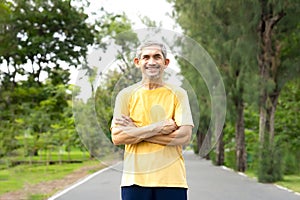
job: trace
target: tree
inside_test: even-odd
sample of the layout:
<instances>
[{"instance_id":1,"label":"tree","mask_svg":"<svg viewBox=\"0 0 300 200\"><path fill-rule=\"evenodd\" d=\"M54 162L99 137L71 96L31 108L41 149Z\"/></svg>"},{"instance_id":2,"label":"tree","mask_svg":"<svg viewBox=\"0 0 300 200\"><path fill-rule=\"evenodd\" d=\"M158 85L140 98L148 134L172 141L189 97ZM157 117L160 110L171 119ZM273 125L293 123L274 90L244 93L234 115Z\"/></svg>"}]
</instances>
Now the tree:
<instances>
[{"instance_id":1,"label":"tree","mask_svg":"<svg viewBox=\"0 0 300 200\"><path fill-rule=\"evenodd\" d=\"M260 20L258 26L258 43L259 47L258 60L259 72L261 80L260 83L260 98L259 102L260 106L260 119L259 134L261 154L261 170L259 180L263 182L272 182L281 179L280 171L277 167L279 164L273 161L280 158L275 157L277 154L274 141L275 131L275 114L279 95L283 87L287 80L297 77L300 73L299 64L299 55L295 53L295 49L299 47L299 26L299 22L294 20L299 14L300 2L285 1L275 2L267 0L259 0L260 8ZM272 156L269 163L264 163L264 152L268 155Z\"/></svg>"},{"instance_id":2,"label":"tree","mask_svg":"<svg viewBox=\"0 0 300 200\"><path fill-rule=\"evenodd\" d=\"M95 33L94 26L86 23L87 15L70 5L70 1L17 1L1 1L0 9L3 10L1 20L0 45L0 65L1 63L0 76L0 105L1 110L8 111L1 113L0 117L1 121L7 121L8 125L14 128L15 119L28 117L26 126L32 126L35 135L33 136L37 141L40 133L44 130L40 127L49 127L50 121L43 118L48 110L41 110L39 106L41 102L46 102L49 97L55 96L53 92L44 90L47 86L44 87L44 79L48 77L52 79L54 88L60 84L66 84L69 79L69 74L64 70L60 70L64 66L63 62L67 63L64 67L80 64L85 56L88 46L94 42L95 38L94 33ZM57 113L66 105L62 100L56 106ZM14 138L16 134L20 134L16 130L7 134ZM30 119L34 120L29 122Z\"/></svg>"},{"instance_id":3,"label":"tree","mask_svg":"<svg viewBox=\"0 0 300 200\"><path fill-rule=\"evenodd\" d=\"M194 90L197 95L197 99L195 99L199 102L197 105L193 105L197 102L190 102L191 109L193 110L197 110L199 109L201 113L201 118L199 121L194 123L199 123L199 126L196 132L196 139L193 143L194 152L197 154L203 154L200 156L203 156L209 159L209 155L206 153L209 153L205 151L205 153L201 152L200 151L204 148L206 148L204 143L205 141L205 136L210 137L211 133L205 133L208 131L209 127L211 108L211 104L209 92L206 84L202 77L199 77L197 70L187 61L186 60L179 57L175 59L178 61L181 71L182 76L191 84L192 90ZM191 90L187 90L189 98L192 95L190 94ZM198 118L193 116L193 120ZM193 107L194 106L199 106L199 108ZM208 141L209 144L211 139L211 137ZM210 146L210 144L207 145Z\"/></svg>"},{"instance_id":4,"label":"tree","mask_svg":"<svg viewBox=\"0 0 300 200\"><path fill-rule=\"evenodd\" d=\"M85 55L88 49L88 45L93 44L94 40L94 26L86 23L87 15L75 8L71 6L70 1L40 1L36 0L26 1L16 0L11 3L8 3L10 10L9 18L2 25L11 26L8 30L4 30L1 34L2 38L1 43L8 44L1 49L0 53L1 63L6 62L7 71L11 73L4 73L10 77L10 81L16 82L17 75L25 75L37 82L41 81L41 73L49 73L53 67L61 66L61 61L67 62L70 66L74 65L75 67L80 64L83 55ZM26 63L31 66L31 70L25 70L23 66Z\"/></svg>"},{"instance_id":5,"label":"tree","mask_svg":"<svg viewBox=\"0 0 300 200\"><path fill-rule=\"evenodd\" d=\"M299 163L300 159L300 138L298 133L300 129L300 122L299 124L300 118L299 112L300 104L300 84L299 79L293 79L295 80L288 81L285 85L279 97L278 102L276 113L275 124L275 131L278 136L276 140L279 144L278 146L283 149L283 169L285 174L298 174L300 171Z\"/></svg>"},{"instance_id":6,"label":"tree","mask_svg":"<svg viewBox=\"0 0 300 200\"><path fill-rule=\"evenodd\" d=\"M214 57L223 73L228 96L231 101L229 116L231 119L235 119L236 128L236 149L237 169L242 171L245 170L245 159L243 110L246 102L258 102L260 110L260 122L259 127L260 150L265 152L272 159L266 160L266 156L261 155L261 167L263 171L260 175L266 175L269 180L263 180L259 177L260 181L274 181L281 177L275 174L280 174L279 160L275 158L278 152L274 152L274 140L275 134L274 130L275 114L278 97L286 81L291 78L299 76L299 55L295 52L299 45L299 22L296 21L296 15L299 15L299 3L292 1L283 1L275 2L271 0L245 1L230 1L225 3L218 1L191 1L188 3L185 1L175 0L175 7L177 20L188 35L199 41ZM258 95L260 100L255 100ZM257 87L255 81L259 83Z\"/></svg>"},{"instance_id":7,"label":"tree","mask_svg":"<svg viewBox=\"0 0 300 200\"><path fill-rule=\"evenodd\" d=\"M0 135L1 144L0 156L7 156L17 148L21 148L20 143L15 139L24 134L24 129L30 130L33 142L33 151L36 155L40 149L56 149L64 145L70 150L71 142L75 141L75 145L80 146L78 137L75 132L71 130L73 125L71 115L71 90L69 84L70 68L86 65L86 56L89 46L96 45L104 49L105 45L102 39L121 31L120 27L128 26L124 17L120 15L109 14L101 9L102 16L95 22L87 22L88 15L84 13L82 8L73 7L70 0L48 1L33 0L27 1L16 0L0 2L1 15L0 26L4 27L0 32L0 91L0 109L4 111L0 115L0 124L1 128ZM15 126L16 120L20 123ZM115 19L110 21L107 19Z\"/></svg>"},{"instance_id":8,"label":"tree","mask_svg":"<svg viewBox=\"0 0 300 200\"><path fill-rule=\"evenodd\" d=\"M131 30L131 26L125 15L114 15L107 13L105 20L105 25L103 30L108 33L107 35L105 47L97 49L92 53L92 57L98 57L99 61L97 63L83 66L80 77L85 80L83 85L80 89L79 95L74 95L74 106L76 125L82 140L85 145L91 153L91 155L100 159L104 156L111 155L114 147L111 142L110 129L110 123L112 119L114 99L119 91L125 87L130 83L135 82L139 76L135 67L133 67L132 56L132 50L137 48L137 37ZM103 66L102 59L107 59L105 53L110 54L114 54L110 57L115 60L113 63L109 63L109 66ZM85 95L83 100L80 96L80 93L88 91L88 95ZM113 53L108 51L109 48L117 49L117 51ZM110 66L111 70L105 70Z\"/></svg>"},{"instance_id":9,"label":"tree","mask_svg":"<svg viewBox=\"0 0 300 200\"><path fill-rule=\"evenodd\" d=\"M250 30L255 29L255 19L252 19L252 12L247 9L250 3L244 2L228 1L224 2L214 1L193 1L189 2L177 0L175 2L176 18L178 22L185 31L185 33L203 45L212 56L216 62L222 74L226 87L230 114L226 117L235 124L236 156L237 163L236 168L240 171L245 171L246 167L246 155L244 125L244 112L245 102L249 101L246 91L255 86L250 80L255 72L253 57L255 57L256 50L255 43L255 38ZM217 163L222 165L222 145L216 145L220 148L216 152L221 155L217 157ZM198 82L194 85L200 89ZM220 144L224 141L220 137ZM194 74L191 71L186 73ZM194 77L193 80L197 79L199 77ZM243 23L246 21L250 23Z\"/></svg>"}]
</instances>

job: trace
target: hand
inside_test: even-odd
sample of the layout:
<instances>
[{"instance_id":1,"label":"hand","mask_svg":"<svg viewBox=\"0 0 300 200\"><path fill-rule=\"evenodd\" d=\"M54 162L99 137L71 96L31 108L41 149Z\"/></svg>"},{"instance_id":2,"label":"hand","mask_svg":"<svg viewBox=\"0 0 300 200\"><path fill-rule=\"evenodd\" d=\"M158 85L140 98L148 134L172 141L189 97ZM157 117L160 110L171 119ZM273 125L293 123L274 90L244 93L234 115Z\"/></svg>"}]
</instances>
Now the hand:
<instances>
[{"instance_id":1,"label":"hand","mask_svg":"<svg viewBox=\"0 0 300 200\"><path fill-rule=\"evenodd\" d=\"M175 122L174 120L170 119L166 120L162 122L162 127L160 131L159 132L159 133L164 134L169 134L173 132L178 129L178 127Z\"/></svg>"},{"instance_id":2,"label":"hand","mask_svg":"<svg viewBox=\"0 0 300 200\"><path fill-rule=\"evenodd\" d=\"M116 118L115 120L115 124L120 126L131 127L136 127L136 126L133 121L129 116L123 115L122 114L121 118Z\"/></svg>"}]
</instances>

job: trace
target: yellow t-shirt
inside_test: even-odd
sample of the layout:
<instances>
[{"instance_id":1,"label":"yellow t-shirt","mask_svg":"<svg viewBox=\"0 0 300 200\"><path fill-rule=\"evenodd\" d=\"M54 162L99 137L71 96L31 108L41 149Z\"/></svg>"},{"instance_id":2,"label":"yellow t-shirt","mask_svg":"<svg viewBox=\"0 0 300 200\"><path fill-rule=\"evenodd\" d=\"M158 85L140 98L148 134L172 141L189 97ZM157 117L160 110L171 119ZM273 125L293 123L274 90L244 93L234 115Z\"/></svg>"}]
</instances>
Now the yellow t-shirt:
<instances>
[{"instance_id":1,"label":"yellow t-shirt","mask_svg":"<svg viewBox=\"0 0 300 200\"><path fill-rule=\"evenodd\" d=\"M136 144L125 145L123 175L122 177L121 186L139 185L149 187L180 187L187 188L186 175L181 145L175 146L161 145L144 141ZM173 119L178 126L187 125L193 125L193 122L188 99L186 91L179 87L168 85L152 90L145 89L139 83L122 90L117 96L114 111L114 118L119 117L123 114L131 117L131 118L138 127L145 126L166 119ZM112 122L112 127L116 125Z\"/></svg>"}]
</instances>

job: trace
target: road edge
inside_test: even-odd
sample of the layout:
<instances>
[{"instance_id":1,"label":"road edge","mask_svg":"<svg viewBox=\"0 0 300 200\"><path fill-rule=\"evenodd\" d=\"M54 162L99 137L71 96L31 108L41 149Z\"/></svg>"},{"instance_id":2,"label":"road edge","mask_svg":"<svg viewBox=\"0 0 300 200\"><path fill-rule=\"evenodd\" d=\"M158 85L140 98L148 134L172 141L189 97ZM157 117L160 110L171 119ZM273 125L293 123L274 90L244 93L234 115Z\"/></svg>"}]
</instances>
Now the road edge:
<instances>
[{"instance_id":1,"label":"road edge","mask_svg":"<svg viewBox=\"0 0 300 200\"><path fill-rule=\"evenodd\" d=\"M113 168L121 163L121 161L115 164L100 170L92 174L91 174L84 178L78 181L73 184L72 184L66 188L56 193L52 196L47 199L50 200L55 200L59 197L63 195L77 187L91 179L100 174L108 170L113 169Z\"/></svg>"},{"instance_id":2,"label":"road edge","mask_svg":"<svg viewBox=\"0 0 300 200\"><path fill-rule=\"evenodd\" d=\"M227 167L223 165L219 167L221 167L224 170L231 171L237 173L238 175L246 177L250 179L254 179L257 183L257 179L255 178L250 177L246 174L242 172L237 172L232 169ZM271 184L278 188L282 190L284 190L294 194L300 196L300 193L287 188L283 186L279 185L275 183L273 183Z\"/></svg>"}]
</instances>

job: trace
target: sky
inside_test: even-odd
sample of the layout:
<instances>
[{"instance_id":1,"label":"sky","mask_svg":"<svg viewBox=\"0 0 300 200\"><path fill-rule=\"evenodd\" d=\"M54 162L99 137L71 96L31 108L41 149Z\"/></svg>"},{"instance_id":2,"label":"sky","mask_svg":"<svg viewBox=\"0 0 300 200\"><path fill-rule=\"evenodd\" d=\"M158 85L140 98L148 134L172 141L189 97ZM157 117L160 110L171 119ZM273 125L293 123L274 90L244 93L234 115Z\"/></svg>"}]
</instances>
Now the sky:
<instances>
[{"instance_id":1,"label":"sky","mask_svg":"<svg viewBox=\"0 0 300 200\"><path fill-rule=\"evenodd\" d=\"M163 28L167 29L174 30L175 21L170 17L172 10L172 5L165 0L108 0L88 0L91 4L89 9L91 12L95 12L102 7L107 11L117 13L122 13L124 12L133 23L133 28L136 29L147 27L141 23L141 19L140 21L139 16L146 16L153 20L157 22L162 22ZM180 30L178 27L176 30Z\"/></svg>"}]
</instances>

